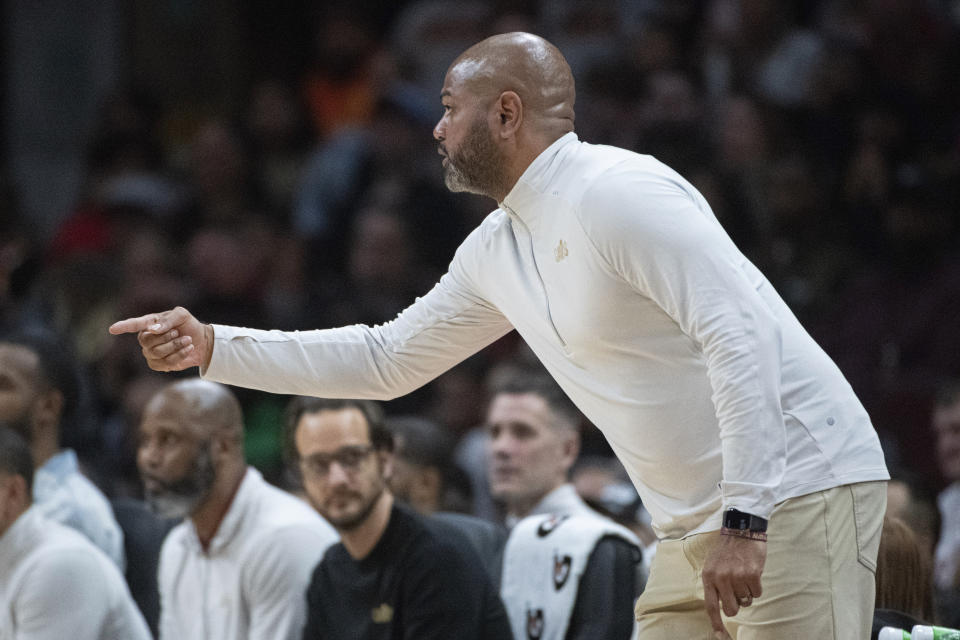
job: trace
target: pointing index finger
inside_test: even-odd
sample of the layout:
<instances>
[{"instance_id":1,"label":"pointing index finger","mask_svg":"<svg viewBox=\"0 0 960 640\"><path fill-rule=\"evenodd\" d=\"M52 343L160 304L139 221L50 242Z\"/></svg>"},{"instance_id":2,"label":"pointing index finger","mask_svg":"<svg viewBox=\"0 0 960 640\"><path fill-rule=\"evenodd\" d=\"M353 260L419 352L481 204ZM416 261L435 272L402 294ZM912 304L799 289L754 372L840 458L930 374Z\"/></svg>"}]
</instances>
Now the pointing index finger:
<instances>
[{"instance_id":1,"label":"pointing index finger","mask_svg":"<svg viewBox=\"0 0 960 640\"><path fill-rule=\"evenodd\" d=\"M116 322L109 327L109 332L114 335L118 335L126 333L137 333L143 331L147 331L155 333L161 332L162 328L158 314L150 314L140 317L127 319Z\"/></svg>"}]
</instances>

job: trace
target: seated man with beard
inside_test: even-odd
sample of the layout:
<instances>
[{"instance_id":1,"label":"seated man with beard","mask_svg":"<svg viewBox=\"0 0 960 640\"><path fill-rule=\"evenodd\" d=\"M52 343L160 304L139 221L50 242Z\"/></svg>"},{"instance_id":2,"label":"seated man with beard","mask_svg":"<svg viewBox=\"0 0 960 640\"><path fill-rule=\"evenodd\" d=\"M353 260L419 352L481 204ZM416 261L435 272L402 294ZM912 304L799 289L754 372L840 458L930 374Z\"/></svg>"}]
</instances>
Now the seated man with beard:
<instances>
[{"instance_id":1,"label":"seated man with beard","mask_svg":"<svg viewBox=\"0 0 960 640\"><path fill-rule=\"evenodd\" d=\"M244 459L242 413L238 401L225 386L190 378L165 387L149 401L142 420L137 461L151 508L164 517L185 518L166 538L161 554L158 578L161 604L160 639L190 640L195 639L242 640L264 638L287 640L301 637L305 618L305 592L314 566L337 537L332 527L304 502L266 483L258 471L247 466Z\"/></svg>"},{"instance_id":2,"label":"seated man with beard","mask_svg":"<svg viewBox=\"0 0 960 640\"><path fill-rule=\"evenodd\" d=\"M380 406L371 401L299 397L292 401L287 414L287 437L309 501L340 532L341 542L331 547L313 573L307 593L308 613L302 640L513 640L506 612L482 560L463 531L448 522L424 516L395 500L387 485L393 469L393 437L384 424Z\"/></svg>"}]
</instances>

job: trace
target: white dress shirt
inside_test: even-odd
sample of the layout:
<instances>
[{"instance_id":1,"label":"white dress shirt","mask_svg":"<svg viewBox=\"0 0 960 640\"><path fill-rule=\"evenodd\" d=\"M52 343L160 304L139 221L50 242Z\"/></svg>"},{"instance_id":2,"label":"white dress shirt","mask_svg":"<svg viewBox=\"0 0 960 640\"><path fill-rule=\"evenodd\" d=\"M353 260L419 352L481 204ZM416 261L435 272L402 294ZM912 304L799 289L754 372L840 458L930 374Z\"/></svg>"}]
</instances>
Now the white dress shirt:
<instances>
[{"instance_id":1,"label":"white dress shirt","mask_svg":"<svg viewBox=\"0 0 960 640\"><path fill-rule=\"evenodd\" d=\"M305 502L265 482L257 470L249 468L207 551L203 550L192 521L187 519L172 530L164 542L158 571L161 608L159 631L161 640L300 640L306 617L306 591L312 571L330 545L338 539L335 530Z\"/></svg>"},{"instance_id":2,"label":"white dress shirt","mask_svg":"<svg viewBox=\"0 0 960 640\"><path fill-rule=\"evenodd\" d=\"M105 553L123 571L125 567L123 534L107 498L93 483L80 472L76 454L73 450L65 449L48 459L35 473L33 485L33 497L35 506L48 518L79 531Z\"/></svg>"},{"instance_id":3,"label":"white dress shirt","mask_svg":"<svg viewBox=\"0 0 960 640\"><path fill-rule=\"evenodd\" d=\"M719 528L723 508L735 508L767 518L778 501L843 484L888 478L880 443L867 415L838 368L805 331L771 285L729 239L700 193L677 173L651 157L616 148L581 143L572 132L556 141L531 163L506 198L461 245L441 282L392 321L375 327L355 326L304 332L261 331L216 325L214 350L205 377L231 384L287 394L390 399L420 386L515 328L578 407L602 432L629 473L660 537L670 539Z\"/></svg>"},{"instance_id":4,"label":"white dress shirt","mask_svg":"<svg viewBox=\"0 0 960 640\"><path fill-rule=\"evenodd\" d=\"M150 632L118 569L109 558L78 532L44 517L37 507L33 506L20 516L0 538L0 640L151 640Z\"/></svg>"}]
</instances>

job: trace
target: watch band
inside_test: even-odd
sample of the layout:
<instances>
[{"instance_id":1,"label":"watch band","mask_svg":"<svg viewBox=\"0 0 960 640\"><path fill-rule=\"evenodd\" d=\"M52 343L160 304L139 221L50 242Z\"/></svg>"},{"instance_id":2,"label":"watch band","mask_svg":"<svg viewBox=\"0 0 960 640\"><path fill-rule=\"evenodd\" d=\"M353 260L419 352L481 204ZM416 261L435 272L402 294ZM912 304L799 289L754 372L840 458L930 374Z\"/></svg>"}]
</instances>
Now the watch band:
<instances>
[{"instance_id":1,"label":"watch band","mask_svg":"<svg viewBox=\"0 0 960 640\"><path fill-rule=\"evenodd\" d=\"M724 529L762 533L766 532L768 521L761 517L731 508L724 511L722 526Z\"/></svg>"}]
</instances>

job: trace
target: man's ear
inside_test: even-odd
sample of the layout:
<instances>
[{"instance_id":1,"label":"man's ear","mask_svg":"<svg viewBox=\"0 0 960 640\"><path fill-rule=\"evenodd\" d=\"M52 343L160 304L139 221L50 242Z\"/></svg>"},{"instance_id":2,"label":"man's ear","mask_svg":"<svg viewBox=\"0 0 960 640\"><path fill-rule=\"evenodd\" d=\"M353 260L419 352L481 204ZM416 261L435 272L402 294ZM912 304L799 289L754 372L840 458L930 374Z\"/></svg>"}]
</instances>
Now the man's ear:
<instances>
[{"instance_id":1,"label":"man's ear","mask_svg":"<svg viewBox=\"0 0 960 640\"><path fill-rule=\"evenodd\" d=\"M571 431L564 439L562 444L564 457L568 460L571 466L578 458L580 451L581 441L579 431Z\"/></svg>"},{"instance_id":2,"label":"man's ear","mask_svg":"<svg viewBox=\"0 0 960 640\"><path fill-rule=\"evenodd\" d=\"M39 399L39 408L44 418L44 422L57 426L60 424L64 403L64 397L62 392L56 389L48 389L40 394Z\"/></svg>"},{"instance_id":3,"label":"man's ear","mask_svg":"<svg viewBox=\"0 0 960 640\"><path fill-rule=\"evenodd\" d=\"M523 106L522 101L517 93L513 91L505 91L500 96L497 102L498 132L499 137L503 138L507 138L515 136L523 121Z\"/></svg>"},{"instance_id":4,"label":"man's ear","mask_svg":"<svg viewBox=\"0 0 960 640\"><path fill-rule=\"evenodd\" d=\"M0 501L0 505L4 505L5 509L10 512L17 511L24 509L28 506L32 498L28 493L26 480L21 476L17 474L9 474L0 472L0 495L3 499ZM0 521L9 517L9 513L0 513Z\"/></svg>"},{"instance_id":5,"label":"man's ear","mask_svg":"<svg viewBox=\"0 0 960 640\"><path fill-rule=\"evenodd\" d=\"M384 481L389 481L393 475L394 467L394 455L392 452L385 450L377 450L375 453L380 467L381 475Z\"/></svg>"},{"instance_id":6,"label":"man's ear","mask_svg":"<svg viewBox=\"0 0 960 640\"><path fill-rule=\"evenodd\" d=\"M233 456L238 448L242 450L243 446L243 433L238 434L227 427L216 429L210 437L210 441L211 453L214 458L229 457Z\"/></svg>"},{"instance_id":7,"label":"man's ear","mask_svg":"<svg viewBox=\"0 0 960 640\"><path fill-rule=\"evenodd\" d=\"M419 489L428 495L439 495L443 480L440 470L435 467L427 467L422 469L415 477L415 483Z\"/></svg>"}]
</instances>

